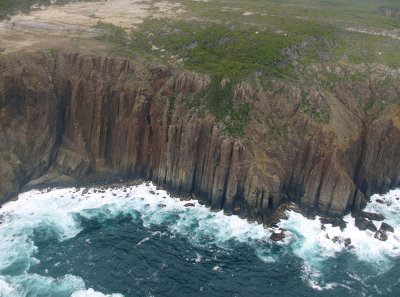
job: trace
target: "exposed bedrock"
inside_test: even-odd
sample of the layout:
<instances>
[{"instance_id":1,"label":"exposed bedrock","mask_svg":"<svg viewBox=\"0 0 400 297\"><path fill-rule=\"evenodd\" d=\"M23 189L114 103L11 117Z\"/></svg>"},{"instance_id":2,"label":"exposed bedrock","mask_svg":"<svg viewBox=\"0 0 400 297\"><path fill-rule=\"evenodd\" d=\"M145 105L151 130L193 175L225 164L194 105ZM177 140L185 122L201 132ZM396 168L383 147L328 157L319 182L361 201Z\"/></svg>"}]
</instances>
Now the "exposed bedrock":
<instances>
[{"instance_id":1,"label":"exposed bedrock","mask_svg":"<svg viewBox=\"0 0 400 297\"><path fill-rule=\"evenodd\" d=\"M283 117L290 119L292 129L288 136L277 142L267 141L270 130L250 123L243 138L237 139L224 135L211 116L196 116L187 111L182 101L185 96L203 91L209 85L209 79L203 75L187 72L177 72L161 67L139 67L132 62L123 59L77 55L31 55L0 57L0 201L5 201L18 192L28 182L57 182L70 181L76 183L116 178L131 179L143 178L152 181L180 197L192 197L203 200L215 210L224 209L226 213L235 213L260 221L266 221L275 209L290 201L296 201L303 209L333 215L341 215L350 210L358 211L365 203L365 198L376 192L382 192L400 184L400 109L392 108L370 123L365 122L341 105L340 100L333 99L332 106L336 104L330 126L316 123L299 111L295 104L288 106L270 98L267 90L257 90L259 112L271 112L270 104L282 104ZM350 135L345 142L341 141L336 128L343 134ZM242 87L244 97L248 90ZM177 100L168 100L173 95Z\"/></svg>"}]
</instances>

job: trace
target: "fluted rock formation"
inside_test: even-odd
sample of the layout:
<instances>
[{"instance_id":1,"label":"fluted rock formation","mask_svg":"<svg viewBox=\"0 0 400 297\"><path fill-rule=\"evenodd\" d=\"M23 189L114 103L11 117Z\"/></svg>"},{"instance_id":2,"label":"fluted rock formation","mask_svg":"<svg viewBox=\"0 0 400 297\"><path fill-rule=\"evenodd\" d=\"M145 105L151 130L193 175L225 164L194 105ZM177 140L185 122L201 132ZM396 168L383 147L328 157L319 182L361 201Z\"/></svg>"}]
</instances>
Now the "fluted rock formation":
<instances>
[{"instance_id":1,"label":"fluted rock formation","mask_svg":"<svg viewBox=\"0 0 400 297\"><path fill-rule=\"evenodd\" d=\"M260 117L273 118L277 110L281 115L278 122L290 127L282 139L271 141L274 130L253 119L246 129L245 138L235 139L223 134L211 115L201 117L189 113L183 99L207 89L209 81L207 76L189 72L177 72L161 67L141 67L126 59L62 54L56 55L19 55L0 58L0 201L5 201L25 184L46 175L52 176L52 181L57 181L57 177L66 176L77 182L104 180L119 178L127 179L144 178L166 187L171 192L182 197L194 197L205 201L214 209L223 209L228 213L238 213L260 221L267 220L272 211L288 201L295 201L305 209L338 216L349 210L358 211L365 203L365 198L375 192L382 192L400 183L400 108L391 107L371 122L366 122L350 107L342 103L343 98L331 96L332 118L329 125L318 124L300 111L298 100L290 104L272 96L268 89L254 89L245 84L237 89L238 96L246 97L250 91L258 96L253 106Z\"/></svg>"}]
</instances>

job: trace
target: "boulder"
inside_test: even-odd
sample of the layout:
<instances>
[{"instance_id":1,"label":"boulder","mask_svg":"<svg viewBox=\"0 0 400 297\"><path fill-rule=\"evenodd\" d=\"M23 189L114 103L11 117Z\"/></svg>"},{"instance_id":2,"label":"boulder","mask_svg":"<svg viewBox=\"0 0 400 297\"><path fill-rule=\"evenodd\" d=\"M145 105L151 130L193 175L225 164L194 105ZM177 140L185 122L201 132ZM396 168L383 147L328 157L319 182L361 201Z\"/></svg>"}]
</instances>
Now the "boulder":
<instances>
[{"instance_id":1,"label":"boulder","mask_svg":"<svg viewBox=\"0 0 400 297\"><path fill-rule=\"evenodd\" d=\"M270 239L276 242L277 242L285 238L286 236L284 232L282 231L279 233L273 232L270 237Z\"/></svg>"},{"instance_id":2,"label":"boulder","mask_svg":"<svg viewBox=\"0 0 400 297\"><path fill-rule=\"evenodd\" d=\"M382 215L382 214L367 212L362 211L361 214L362 217L367 218L371 220L381 221L385 220L385 216Z\"/></svg>"},{"instance_id":3,"label":"boulder","mask_svg":"<svg viewBox=\"0 0 400 297\"><path fill-rule=\"evenodd\" d=\"M324 224L333 224L334 219L329 217L321 217L320 220L321 223Z\"/></svg>"},{"instance_id":4,"label":"boulder","mask_svg":"<svg viewBox=\"0 0 400 297\"><path fill-rule=\"evenodd\" d=\"M345 247L348 247L351 243L351 239L350 238L346 238L344 242Z\"/></svg>"},{"instance_id":5,"label":"boulder","mask_svg":"<svg viewBox=\"0 0 400 297\"><path fill-rule=\"evenodd\" d=\"M388 238L387 232L383 230L380 230L376 232L374 237L377 239L381 240L382 241L386 241Z\"/></svg>"},{"instance_id":6,"label":"boulder","mask_svg":"<svg viewBox=\"0 0 400 297\"><path fill-rule=\"evenodd\" d=\"M390 225L384 222L382 222L379 230L381 231L381 230L383 231L390 232L394 233L394 228Z\"/></svg>"},{"instance_id":7,"label":"boulder","mask_svg":"<svg viewBox=\"0 0 400 297\"><path fill-rule=\"evenodd\" d=\"M333 227L341 227L339 228L343 231L346 227L346 222L341 218L335 217L332 224Z\"/></svg>"},{"instance_id":8,"label":"boulder","mask_svg":"<svg viewBox=\"0 0 400 297\"><path fill-rule=\"evenodd\" d=\"M355 225L361 230L366 230L368 229L372 231L372 232L376 232L377 230L376 226L369 220L366 219L362 217L357 217L355 220Z\"/></svg>"},{"instance_id":9,"label":"boulder","mask_svg":"<svg viewBox=\"0 0 400 297\"><path fill-rule=\"evenodd\" d=\"M187 203L183 205L186 207L193 207L196 205L192 203Z\"/></svg>"}]
</instances>

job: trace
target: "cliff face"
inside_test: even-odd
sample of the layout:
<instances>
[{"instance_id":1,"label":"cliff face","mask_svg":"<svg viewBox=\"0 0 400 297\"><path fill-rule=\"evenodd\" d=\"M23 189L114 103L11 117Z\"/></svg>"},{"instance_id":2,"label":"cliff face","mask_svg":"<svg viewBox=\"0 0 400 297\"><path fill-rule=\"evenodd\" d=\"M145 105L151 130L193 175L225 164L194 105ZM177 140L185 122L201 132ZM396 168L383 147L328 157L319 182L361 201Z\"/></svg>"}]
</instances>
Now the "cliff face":
<instances>
[{"instance_id":1,"label":"cliff face","mask_svg":"<svg viewBox=\"0 0 400 297\"><path fill-rule=\"evenodd\" d=\"M327 99L333 107L331 123L327 125L316 123L300 111L300 104L294 89L288 90L293 93L294 102L288 103L272 95L268 88L241 86L237 90L243 98L252 94L258 98L254 105L257 114L271 119L279 112L278 125L288 127L285 137L271 141L275 130L254 120L247 126L244 139L237 139L224 135L211 116L198 117L187 111L183 98L205 90L210 82L206 76L187 72L176 73L161 67L141 68L126 59L71 55L37 55L0 57L0 201L5 201L26 183L44 176L71 178L76 182L103 180L118 177L126 179L146 178L182 197L194 197L205 201L214 209L223 209L228 213L238 213L260 221L266 221L273 210L291 200L300 204L303 208L333 215L340 215L349 210L358 211L365 203L365 197L400 184L400 112L398 108L390 108L368 123L357 113L357 109L343 103L343 98L331 96Z\"/></svg>"}]
</instances>

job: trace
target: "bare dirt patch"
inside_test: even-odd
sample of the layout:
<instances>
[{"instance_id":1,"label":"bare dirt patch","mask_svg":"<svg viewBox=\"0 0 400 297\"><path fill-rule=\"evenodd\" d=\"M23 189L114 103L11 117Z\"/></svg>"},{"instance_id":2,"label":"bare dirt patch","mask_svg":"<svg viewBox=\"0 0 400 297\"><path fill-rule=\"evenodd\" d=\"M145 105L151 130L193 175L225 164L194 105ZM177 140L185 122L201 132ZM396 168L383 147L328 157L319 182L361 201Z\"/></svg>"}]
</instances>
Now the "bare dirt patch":
<instances>
[{"instance_id":1,"label":"bare dirt patch","mask_svg":"<svg viewBox=\"0 0 400 297\"><path fill-rule=\"evenodd\" d=\"M120 27L131 28L140 23L146 18L155 17L164 17L172 18L181 14L184 12L180 4L164 1L110 0L104 2L80 2L67 4L62 6L54 5L33 11L29 14L20 14L13 17L10 21L0 22L0 46L3 50L3 54L18 51L29 51L47 48L58 48L76 50L81 50L87 47L90 51L103 48L100 43L93 40L85 40L95 36L99 31L93 28L99 21L110 23Z\"/></svg>"},{"instance_id":2,"label":"bare dirt patch","mask_svg":"<svg viewBox=\"0 0 400 297\"><path fill-rule=\"evenodd\" d=\"M346 30L350 31L355 32L373 35L379 36L383 36L390 37L394 39L400 39L400 31L398 30L383 30L373 29L363 28L347 27Z\"/></svg>"}]
</instances>

